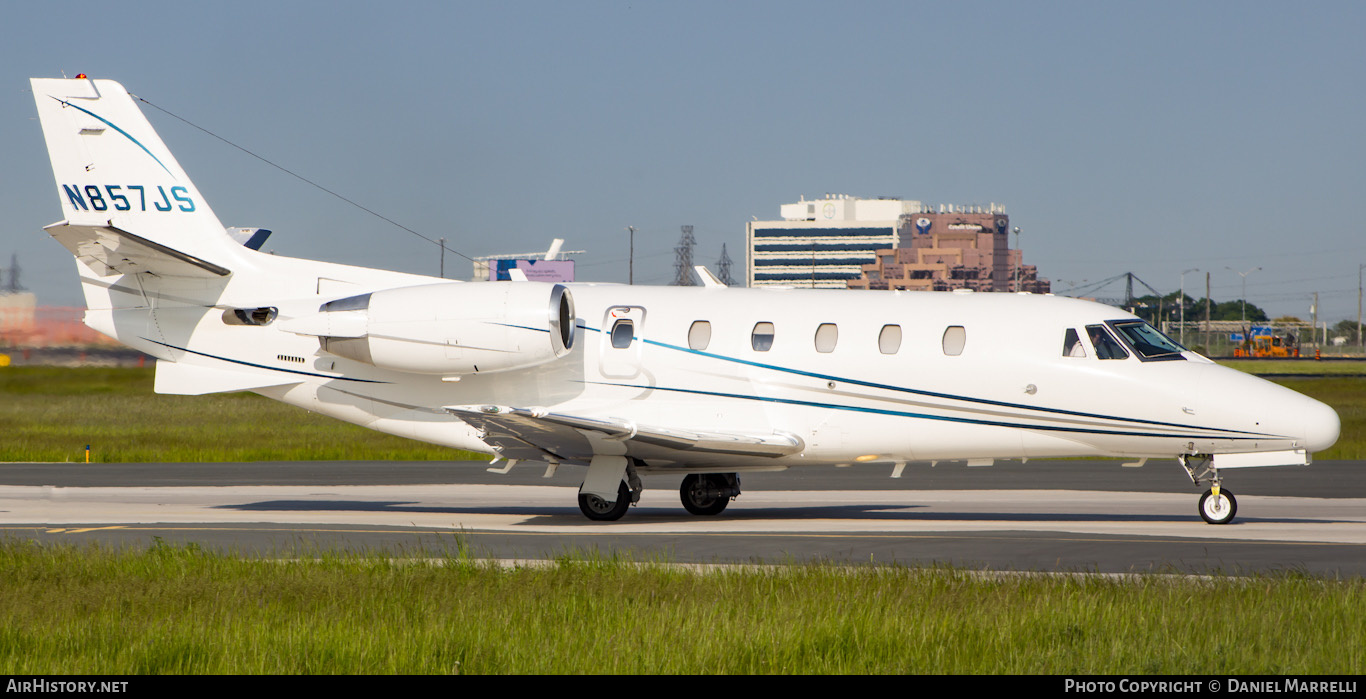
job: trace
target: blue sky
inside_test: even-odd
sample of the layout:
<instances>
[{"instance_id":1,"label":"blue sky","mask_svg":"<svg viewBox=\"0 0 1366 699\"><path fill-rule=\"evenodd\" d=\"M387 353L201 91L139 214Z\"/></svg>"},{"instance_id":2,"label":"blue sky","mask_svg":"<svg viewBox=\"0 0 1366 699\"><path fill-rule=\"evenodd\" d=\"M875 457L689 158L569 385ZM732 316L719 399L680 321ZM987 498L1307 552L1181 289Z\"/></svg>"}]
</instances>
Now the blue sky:
<instances>
[{"instance_id":1,"label":"blue sky","mask_svg":"<svg viewBox=\"0 0 1366 699\"><path fill-rule=\"evenodd\" d=\"M0 265L18 252L27 286L46 304L79 304L80 296L69 255L40 229L61 215L26 79L83 73L117 80L146 99L469 256L543 249L554 236L581 250L580 279L625 282L627 226L636 226L637 282L668 283L680 224L694 225L698 260L713 265L724 242L741 269L745 220L776 218L779 204L835 192L959 204L1003 203L1022 234L1025 257L1060 289L1130 271L1163 291L1176 290L1183 269L1211 271L1215 299L1236 299L1242 291L1237 271L1263 267L1247 277L1248 299L1274 313L1308 316L1312 294L1321 293L1320 320L1356 318L1358 266L1366 261L1366 226L1357 211L1366 187L1366 4L1358 2L840 2L383 2L236 2L6 3L0 37L1 204L6 214ZM268 247L282 254L429 273L438 269L433 246L157 112L148 115L225 224L272 228ZM1187 293L1203 294L1203 273L1186 274ZM448 254L447 269L467 277L469 263Z\"/></svg>"}]
</instances>

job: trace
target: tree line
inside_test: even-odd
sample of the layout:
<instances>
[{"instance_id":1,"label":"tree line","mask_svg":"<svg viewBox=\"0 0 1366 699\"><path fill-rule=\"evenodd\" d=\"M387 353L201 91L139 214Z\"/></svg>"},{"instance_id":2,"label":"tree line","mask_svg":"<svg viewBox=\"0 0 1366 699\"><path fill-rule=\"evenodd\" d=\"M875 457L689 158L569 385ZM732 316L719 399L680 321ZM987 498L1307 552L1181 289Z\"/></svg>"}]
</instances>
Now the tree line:
<instances>
[{"instance_id":1,"label":"tree line","mask_svg":"<svg viewBox=\"0 0 1366 699\"><path fill-rule=\"evenodd\" d=\"M1125 309L1156 325L1160 311L1162 321L1178 321L1181 317L1181 302L1185 303L1185 318L1187 322L1202 321L1206 319L1206 298L1194 298L1177 291L1160 297L1155 295L1136 297L1130 303L1125 305ZM1209 303L1209 320L1216 321L1229 320L1236 321L1245 319L1249 322L1264 322L1270 319L1263 309L1250 302L1245 304L1242 300L1218 301L1211 299Z\"/></svg>"},{"instance_id":2,"label":"tree line","mask_svg":"<svg viewBox=\"0 0 1366 699\"><path fill-rule=\"evenodd\" d=\"M1170 322L1180 321L1181 315L1180 304L1182 293L1178 291L1163 296L1149 295L1135 298L1125 309L1157 326L1159 311L1162 320ZM1211 300L1209 321L1243 321L1244 306L1242 300L1218 301ZM1344 337L1355 343L1359 326L1355 319L1344 319L1328 327L1328 338ZM1185 321L1190 322L1200 322L1205 320L1206 302L1204 298L1195 298L1185 295ZM1246 304L1246 320L1249 324L1273 321L1263 309L1250 302ZM1301 318L1286 317L1274 319L1278 321L1304 322Z\"/></svg>"}]
</instances>

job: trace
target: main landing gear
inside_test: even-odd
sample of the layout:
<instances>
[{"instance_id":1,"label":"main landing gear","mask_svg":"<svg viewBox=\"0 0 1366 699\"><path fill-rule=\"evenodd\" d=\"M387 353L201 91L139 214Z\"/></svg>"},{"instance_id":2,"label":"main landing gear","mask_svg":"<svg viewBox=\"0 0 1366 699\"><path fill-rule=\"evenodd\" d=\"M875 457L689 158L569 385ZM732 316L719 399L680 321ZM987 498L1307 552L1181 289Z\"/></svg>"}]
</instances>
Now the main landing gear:
<instances>
[{"instance_id":1,"label":"main landing gear","mask_svg":"<svg viewBox=\"0 0 1366 699\"><path fill-rule=\"evenodd\" d=\"M1221 480L1210 456L1206 455L1183 455L1179 457L1179 462L1186 471L1197 488L1203 480L1208 480L1212 486L1199 499L1198 510L1201 517L1209 524L1226 524L1232 521L1237 511L1237 502L1230 491L1221 488Z\"/></svg>"},{"instance_id":2,"label":"main landing gear","mask_svg":"<svg viewBox=\"0 0 1366 699\"><path fill-rule=\"evenodd\" d=\"M725 510L731 499L741 494L740 483L737 473L721 474L689 474L683 479L680 489L680 497L685 510L694 515L716 515ZM633 466L628 464L623 480L618 483L615 500L609 501L600 494L589 492L580 492L578 499L579 508L584 516L593 521L616 521L624 516L632 504L638 501L643 488Z\"/></svg>"},{"instance_id":3,"label":"main landing gear","mask_svg":"<svg viewBox=\"0 0 1366 699\"><path fill-rule=\"evenodd\" d=\"M638 501L643 490L643 485L636 471L634 464L623 459L619 463L621 478L618 482L615 500L609 501L602 496L603 490L592 492L584 492L586 488L581 488L578 497L579 506L583 515L593 521L616 521L623 517L629 508ZM609 472L605 474L608 479L616 479L616 473ZM602 484L610 488L610 480Z\"/></svg>"},{"instance_id":4,"label":"main landing gear","mask_svg":"<svg viewBox=\"0 0 1366 699\"><path fill-rule=\"evenodd\" d=\"M614 521L620 519L630 507L633 501L631 490L623 480L619 485L617 497L615 502L608 502L598 495L583 493L579 494L578 501L581 512L590 520L599 521Z\"/></svg>"},{"instance_id":5,"label":"main landing gear","mask_svg":"<svg viewBox=\"0 0 1366 699\"><path fill-rule=\"evenodd\" d=\"M721 513L727 506L730 500L740 494L740 482L737 474L689 474L683 479L680 489L681 500L684 507L689 513L696 515L715 515Z\"/></svg>"}]
</instances>

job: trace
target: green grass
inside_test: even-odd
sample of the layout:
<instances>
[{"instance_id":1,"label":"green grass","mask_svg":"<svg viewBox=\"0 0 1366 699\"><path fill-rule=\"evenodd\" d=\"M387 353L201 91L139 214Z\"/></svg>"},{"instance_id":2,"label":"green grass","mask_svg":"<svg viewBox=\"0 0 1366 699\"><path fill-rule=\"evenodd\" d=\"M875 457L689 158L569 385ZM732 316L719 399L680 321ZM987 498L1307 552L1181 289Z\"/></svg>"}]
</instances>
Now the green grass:
<instances>
[{"instance_id":1,"label":"green grass","mask_svg":"<svg viewBox=\"0 0 1366 699\"><path fill-rule=\"evenodd\" d=\"M1344 376L1366 376L1366 361L1319 361L1303 359L1287 360L1266 359L1262 360L1218 360L1219 364L1256 375L1275 374L1294 374Z\"/></svg>"},{"instance_id":2,"label":"green grass","mask_svg":"<svg viewBox=\"0 0 1366 699\"><path fill-rule=\"evenodd\" d=\"M768 569L734 568L702 573L670 566L600 559L562 560L550 567L502 569L455 557L433 564L361 555L326 555L319 559L263 561L162 545L139 551L12 542L0 542L0 671L6 674L243 673L653 673L686 674L787 673L1358 674L1366 670L1366 583L1288 575L1260 578L982 576L955 570L803 565Z\"/></svg>"},{"instance_id":3,"label":"green grass","mask_svg":"<svg viewBox=\"0 0 1366 699\"><path fill-rule=\"evenodd\" d=\"M488 457L379 433L247 393L220 394L205 396L166 396L153 393L153 368L110 368L7 367L0 370L0 461L83 461L85 445L91 445L93 462L221 462L291 460L464 460Z\"/></svg>"}]
</instances>

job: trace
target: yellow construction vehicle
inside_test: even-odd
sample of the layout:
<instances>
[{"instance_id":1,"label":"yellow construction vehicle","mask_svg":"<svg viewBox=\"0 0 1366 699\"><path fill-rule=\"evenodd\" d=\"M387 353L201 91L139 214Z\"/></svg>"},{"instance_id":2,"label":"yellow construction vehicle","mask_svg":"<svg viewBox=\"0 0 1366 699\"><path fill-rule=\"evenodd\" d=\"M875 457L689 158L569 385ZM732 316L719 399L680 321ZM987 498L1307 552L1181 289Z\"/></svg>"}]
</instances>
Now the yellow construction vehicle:
<instances>
[{"instance_id":1,"label":"yellow construction vehicle","mask_svg":"<svg viewBox=\"0 0 1366 699\"><path fill-rule=\"evenodd\" d=\"M1279 335L1260 334L1253 336L1246 337L1234 351L1234 356L1238 358L1299 358L1299 349L1293 335L1283 337Z\"/></svg>"}]
</instances>

